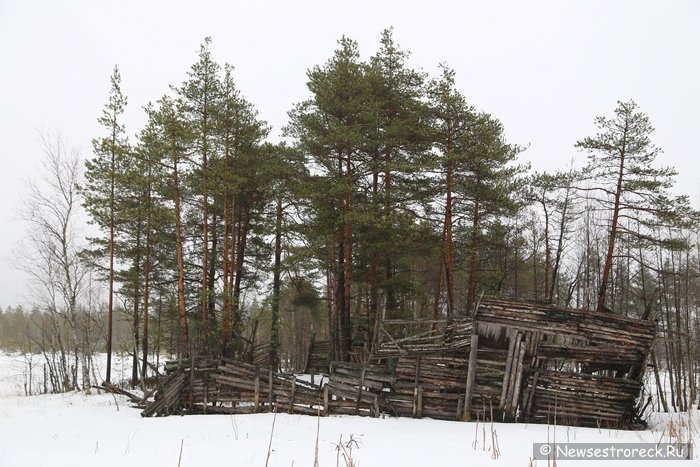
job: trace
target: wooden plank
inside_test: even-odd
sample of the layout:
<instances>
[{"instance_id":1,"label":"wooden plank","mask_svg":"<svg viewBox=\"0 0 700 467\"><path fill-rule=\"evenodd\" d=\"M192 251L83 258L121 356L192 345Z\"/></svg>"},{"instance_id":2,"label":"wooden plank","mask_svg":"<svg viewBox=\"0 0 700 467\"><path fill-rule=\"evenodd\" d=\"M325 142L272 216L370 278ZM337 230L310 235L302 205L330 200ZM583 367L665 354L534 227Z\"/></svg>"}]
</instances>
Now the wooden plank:
<instances>
[{"instance_id":1,"label":"wooden plank","mask_svg":"<svg viewBox=\"0 0 700 467\"><path fill-rule=\"evenodd\" d=\"M259 367L257 372L256 372L254 384L254 412L257 413L260 407L260 380Z\"/></svg>"},{"instance_id":2,"label":"wooden plank","mask_svg":"<svg viewBox=\"0 0 700 467\"><path fill-rule=\"evenodd\" d=\"M511 375L515 357L516 349L519 349L519 342L521 335L519 331L511 330L508 331L509 345L502 385L502 389L499 406L499 410L504 410L508 397L508 393L510 386Z\"/></svg>"},{"instance_id":3,"label":"wooden plank","mask_svg":"<svg viewBox=\"0 0 700 467\"><path fill-rule=\"evenodd\" d=\"M296 389L296 378L297 377L293 376L291 388L291 399L289 402L289 413L293 413L294 401Z\"/></svg>"},{"instance_id":4,"label":"wooden plank","mask_svg":"<svg viewBox=\"0 0 700 467\"><path fill-rule=\"evenodd\" d=\"M509 410L509 417L515 421L519 399L520 394L522 377L523 369L523 361L525 357L526 351L526 343L521 341L520 346L520 351L517 365L516 378L514 385L512 398Z\"/></svg>"},{"instance_id":5,"label":"wooden plank","mask_svg":"<svg viewBox=\"0 0 700 467\"><path fill-rule=\"evenodd\" d=\"M469 360L468 370L466 384L464 410L464 414L463 419L467 421L471 421L471 409L474 385L474 381L476 373L478 344L479 335L475 332L471 338Z\"/></svg>"},{"instance_id":6,"label":"wooden plank","mask_svg":"<svg viewBox=\"0 0 700 467\"><path fill-rule=\"evenodd\" d=\"M274 402L273 389L274 380L273 377L273 370L269 368L268 389L268 402L270 406L271 407L272 407Z\"/></svg>"}]
</instances>

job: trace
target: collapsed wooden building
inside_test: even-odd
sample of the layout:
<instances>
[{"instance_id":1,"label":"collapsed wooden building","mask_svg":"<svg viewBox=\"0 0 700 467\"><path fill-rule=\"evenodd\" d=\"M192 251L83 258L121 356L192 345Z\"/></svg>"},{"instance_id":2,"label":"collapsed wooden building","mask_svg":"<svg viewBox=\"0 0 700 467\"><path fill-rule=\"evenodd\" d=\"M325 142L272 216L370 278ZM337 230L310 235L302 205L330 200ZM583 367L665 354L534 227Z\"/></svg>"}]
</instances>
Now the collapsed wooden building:
<instances>
[{"instance_id":1,"label":"collapsed wooden building","mask_svg":"<svg viewBox=\"0 0 700 467\"><path fill-rule=\"evenodd\" d=\"M516 421L602 427L633 427L640 419L639 398L646 361L655 337L656 323L606 313L554 307L538 303L484 298L478 303L473 318L451 321L385 321L380 324L378 344L368 358L357 362L330 362L319 355L318 347L310 349L310 362L326 362L325 375L317 384L293 375L281 374L259 366L223 359L197 359L168 366L169 375L158 387L154 402L147 405L142 414L150 417L178 413L250 413L276 410L290 413L380 415L423 417L447 420L473 420Z\"/></svg>"}]
</instances>

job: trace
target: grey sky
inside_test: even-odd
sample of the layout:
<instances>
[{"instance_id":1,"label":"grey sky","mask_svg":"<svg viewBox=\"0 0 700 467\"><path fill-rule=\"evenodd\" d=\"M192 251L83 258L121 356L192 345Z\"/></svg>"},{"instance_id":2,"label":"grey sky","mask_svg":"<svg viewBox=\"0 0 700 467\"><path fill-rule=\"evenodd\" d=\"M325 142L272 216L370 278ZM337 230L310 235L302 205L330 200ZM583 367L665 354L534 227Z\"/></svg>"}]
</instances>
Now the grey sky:
<instances>
[{"instance_id":1,"label":"grey sky","mask_svg":"<svg viewBox=\"0 0 700 467\"><path fill-rule=\"evenodd\" d=\"M653 141L665 151L659 162L679 169L678 191L698 199L698 136L700 129L700 0L474 1L201 1L100 1L0 0L0 156L3 162L0 181L0 306L26 304L24 276L5 261L25 229L13 210L19 202L23 179L30 178L41 156L36 130L58 131L89 158L92 138L101 134L96 120L107 98L110 72L115 64L121 69L124 93L128 96L127 131L133 136L145 121L141 107L183 80L205 35L213 38L211 49L217 61L234 65L237 85L277 134L286 121L286 113L294 103L307 97L305 70L328 59L342 34L357 40L365 59L377 50L380 31L393 25L396 40L403 49L412 51L411 65L434 75L443 60L455 69L460 88L473 105L501 119L511 142L531 146L521 157L539 170L563 168L571 157L584 158L572 148L576 140L594 134L593 117L612 113L617 99L634 99L656 127Z\"/></svg>"}]
</instances>

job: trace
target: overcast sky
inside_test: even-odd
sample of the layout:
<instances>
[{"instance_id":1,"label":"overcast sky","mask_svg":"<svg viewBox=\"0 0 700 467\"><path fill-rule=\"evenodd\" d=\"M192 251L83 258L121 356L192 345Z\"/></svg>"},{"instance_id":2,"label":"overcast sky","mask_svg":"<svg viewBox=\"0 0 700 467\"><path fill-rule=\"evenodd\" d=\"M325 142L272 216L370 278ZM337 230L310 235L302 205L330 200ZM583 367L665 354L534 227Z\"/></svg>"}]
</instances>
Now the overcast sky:
<instances>
[{"instance_id":1,"label":"overcast sky","mask_svg":"<svg viewBox=\"0 0 700 467\"><path fill-rule=\"evenodd\" d=\"M27 304L25 277L14 269L7 259L26 229L16 213L25 179L31 178L42 156L36 135L39 130L58 132L90 158L91 139L102 134L96 121L108 96L110 70L118 64L122 75L122 89L129 100L126 131L133 136L144 122L142 106L168 92L168 85L182 82L205 36L212 37L211 51L218 62L235 65L235 78L240 90L278 134L292 105L308 97L305 70L328 59L342 34L357 40L364 59L377 51L381 29L393 26L395 40L404 49L412 52L410 64L435 76L439 62L446 62L456 70L458 86L473 106L502 120L510 142L530 146L521 156L538 170L563 168L571 158L585 159L572 148L576 141L594 133L593 119L597 115L611 115L617 100L634 99L656 128L652 140L665 151L658 163L678 168L678 191L698 200L698 140L700 125L700 0L465 1L364 1L235 1L198 1L0 0L0 193L0 306Z\"/></svg>"}]
</instances>

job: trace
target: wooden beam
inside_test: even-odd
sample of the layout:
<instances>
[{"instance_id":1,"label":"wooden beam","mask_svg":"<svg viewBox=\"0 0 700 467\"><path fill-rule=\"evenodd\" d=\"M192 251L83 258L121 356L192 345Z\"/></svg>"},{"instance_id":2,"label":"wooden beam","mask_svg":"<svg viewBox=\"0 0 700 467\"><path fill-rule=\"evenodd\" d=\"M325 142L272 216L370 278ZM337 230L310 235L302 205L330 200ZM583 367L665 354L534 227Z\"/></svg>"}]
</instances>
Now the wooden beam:
<instances>
[{"instance_id":1,"label":"wooden beam","mask_svg":"<svg viewBox=\"0 0 700 467\"><path fill-rule=\"evenodd\" d=\"M470 421L471 417L471 409L473 393L473 389L476 372L478 345L478 335L475 328L471 338L468 369L466 385L464 409L464 421Z\"/></svg>"},{"instance_id":2,"label":"wooden beam","mask_svg":"<svg viewBox=\"0 0 700 467\"><path fill-rule=\"evenodd\" d=\"M510 402L509 414L508 415L510 419L515 421L515 416L517 412L518 401L520 394L521 385L523 369L523 362L526 350L526 343L521 341L520 345L520 349L516 371L515 380L513 386L513 393L512 398Z\"/></svg>"},{"instance_id":3,"label":"wooden beam","mask_svg":"<svg viewBox=\"0 0 700 467\"><path fill-rule=\"evenodd\" d=\"M420 364L421 356L419 353L416 357L415 366L414 390L413 409L413 418L420 418L419 412L420 414L422 410L421 404L422 406L422 389L419 395L420 375Z\"/></svg>"},{"instance_id":4,"label":"wooden beam","mask_svg":"<svg viewBox=\"0 0 700 467\"><path fill-rule=\"evenodd\" d=\"M509 345L506 362L506 365L503 378L501 395L499 405L499 410L504 410L505 408L510 386L511 376L512 369L514 365L514 359L520 338L520 332L510 329L508 331Z\"/></svg>"}]
</instances>

